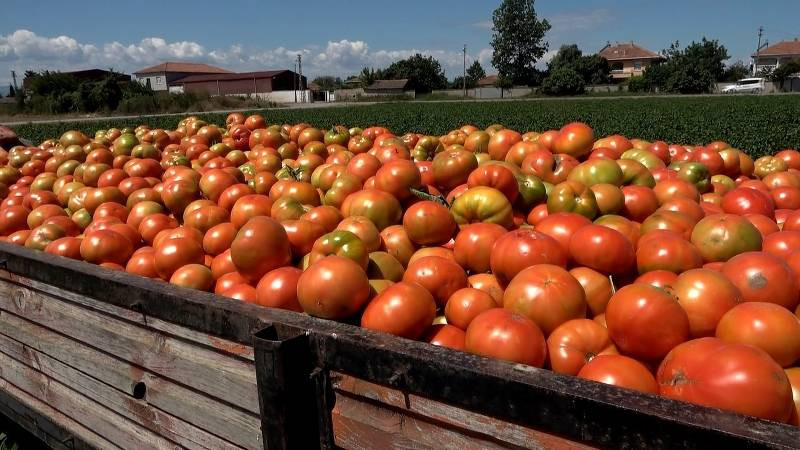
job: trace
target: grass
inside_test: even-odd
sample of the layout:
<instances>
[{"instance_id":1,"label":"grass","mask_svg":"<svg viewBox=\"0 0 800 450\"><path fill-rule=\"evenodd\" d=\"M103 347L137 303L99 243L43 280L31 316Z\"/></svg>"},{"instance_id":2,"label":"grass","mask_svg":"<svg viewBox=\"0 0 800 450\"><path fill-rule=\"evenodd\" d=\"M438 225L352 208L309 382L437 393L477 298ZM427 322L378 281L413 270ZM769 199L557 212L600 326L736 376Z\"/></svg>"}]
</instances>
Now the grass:
<instances>
[{"instance_id":1,"label":"grass","mask_svg":"<svg viewBox=\"0 0 800 450\"><path fill-rule=\"evenodd\" d=\"M369 105L300 109L274 109L245 111L261 113L269 123L293 123L306 122L323 129L339 124L363 127L380 124L399 134L410 131L427 134L441 135L464 124L472 124L482 127L498 123L520 131L556 129L572 121L586 122L593 127L598 137L618 133L630 137L696 145L722 139L754 156L789 148L800 148L800 95L765 95L761 96L713 96L617 98L578 98L537 101L400 102ZM92 136L97 129L148 124L155 128L174 128L182 116L158 117L143 116L135 119L19 125L13 128L20 136L39 142L50 137L57 137L67 130L78 129ZM225 114L198 114L207 121L223 125Z\"/></svg>"}]
</instances>

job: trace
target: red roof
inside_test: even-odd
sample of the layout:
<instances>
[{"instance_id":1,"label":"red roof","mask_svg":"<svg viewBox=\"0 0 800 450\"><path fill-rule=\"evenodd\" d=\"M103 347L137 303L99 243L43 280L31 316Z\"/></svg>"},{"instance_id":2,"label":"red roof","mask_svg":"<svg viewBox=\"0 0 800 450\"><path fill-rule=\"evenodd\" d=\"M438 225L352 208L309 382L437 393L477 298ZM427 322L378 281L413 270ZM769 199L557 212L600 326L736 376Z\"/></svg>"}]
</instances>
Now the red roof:
<instances>
[{"instance_id":1,"label":"red roof","mask_svg":"<svg viewBox=\"0 0 800 450\"><path fill-rule=\"evenodd\" d=\"M638 45L633 42L628 43L618 43L614 45L608 45L599 52L599 55L610 61L616 61L638 59L663 59L663 56Z\"/></svg>"},{"instance_id":2,"label":"red roof","mask_svg":"<svg viewBox=\"0 0 800 450\"><path fill-rule=\"evenodd\" d=\"M206 74L215 73L217 74L232 73L231 71L214 66L201 63L179 62L165 62L156 65L138 70L133 74L160 73L172 72L175 73L201 73Z\"/></svg>"},{"instance_id":3,"label":"red roof","mask_svg":"<svg viewBox=\"0 0 800 450\"><path fill-rule=\"evenodd\" d=\"M480 86L494 86L496 83L498 79L498 75L490 75L478 80L477 85Z\"/></svg>"},{"instance_id":4,"label":"red roof","mask_svg":"<svg viewBox=\"0 0 800 450\"><path fill-rule=\"evenodd\" d=\"M188 83L195 82L220 81L238 80L247 79L257 79L272 78L289 70L285 70L262 71L252 72L234 73L208 74L190 75L176 80L172 83Z\"/></svg>"},{"instance_id":5,"label":"red roof","mask_svg":"<svg viewBox=\"0 0 800 450\"><path fill-rule=\"evenodd\" d=\"M791 41L783 41L765 48L758 52L758 56L795 56L800 57L800 40L796 39Z\"/></svg>"}]
</instances>

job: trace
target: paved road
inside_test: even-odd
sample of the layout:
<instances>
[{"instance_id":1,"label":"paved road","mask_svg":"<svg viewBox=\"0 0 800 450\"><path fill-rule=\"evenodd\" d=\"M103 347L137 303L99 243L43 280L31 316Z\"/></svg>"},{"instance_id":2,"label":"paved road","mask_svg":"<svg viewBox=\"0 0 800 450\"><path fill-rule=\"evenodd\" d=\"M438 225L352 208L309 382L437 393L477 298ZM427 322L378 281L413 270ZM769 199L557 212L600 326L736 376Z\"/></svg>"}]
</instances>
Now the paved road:
<instances>
[{"instance_id":1,"label":"paved road","mask_svg":"<svg viewBox=\"0 0 800 450\"><path fill-rule=\"evenodd\" d=\"M677 94L675 95L635 95L613 96L581 97L545 97L502 99L473 99L465 100L461 99L445 100L422 100L408 103L443 103L466 102L495 102L499 101L514 102L524 102L571 101L584 101L630 99L677 98L700 97L719 97L721 94L709 94L683 95ZM39 119L4 122L0 122L1 125L12 126L33 123L87 122L105 120L137 119L143 117L178 116L186 116L196 114L227 114L233 112L239 112L251 109L245 108L237 109L157 114L96 116L88 116L84 117L76 116L63 117L55 119ZM374 105L382 102L335 102L333 103L309 103L287 104L281 107L260 109L255 110L311 109L337 107L352 107ZM800 95L793 93L776 93L767 95ZM737 94L741 96L750 94Z\"/></svg>"}]
</instances>

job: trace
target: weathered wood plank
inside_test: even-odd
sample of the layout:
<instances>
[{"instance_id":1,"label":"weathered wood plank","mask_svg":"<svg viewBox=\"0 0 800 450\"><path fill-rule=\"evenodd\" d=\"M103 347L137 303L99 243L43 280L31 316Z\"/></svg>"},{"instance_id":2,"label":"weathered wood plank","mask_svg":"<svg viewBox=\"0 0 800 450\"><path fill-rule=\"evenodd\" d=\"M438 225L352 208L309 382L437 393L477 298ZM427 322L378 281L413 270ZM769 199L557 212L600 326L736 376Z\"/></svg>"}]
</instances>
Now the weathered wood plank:
<instances>
[{"instance_id":1,"label":"weathered wood plank","mask_svg":"<svg viewBox=\"0 0 800 450\"><path fill-rule=\"evenodd\" d=\"M182 446L192 449L229 449L242 448L221 439L178 418L149 405L145 400L138 399L97 380L75 369L6 336L0 334L0 352L5 354L21 362L92 400L97 402L136 423Z\"/></svg>"},{"instance_id":2,"label":"weathered wood plank","mask_svg":"<svg viewBox=\"0 0 800 450\"><path fill-rule=\"evenodd\" d=\"M0 388L5 388L5 383L9 383L52 406L60 412L73 418L121 448L150 448L179 449L179 446L130 421L99 404L81 395L60 383L0 352Z\"/></svg>"},{"instance_id":3,"label":"weathered wood plank","mask_svg":"<svg viewBox=\"0 0 800 450\"><path fill-rule=\"evenodd\" d=\"M98 312L79 308L55 297L4 281L0 281L0 308L71 337L99 349L186 385L223 401L257 414L259 410L253 366L244 361L227 357L215 351L195 346L179 339L145 329Z\"/></svg>"},{"instance_id":4,"label":"weathered wood plank","mask_svg":"<svg viewBox=\"0 0 800 450\"><path fill-rule=\"evenodd\" d=\"M72 419L14 386L0 381L3 387L0 391L0 411L19 425L39 438L52 449L62 450L86 450L98 448L112 448L113 444Z\"/></svg>"},{"instance_id":5,"label":"weathered wood plank","mask_svg":"<svg viewBox=\"0 0 800 450\"><path fill-rule=\"evenodd\" d=\"M110 314L118 318L130 321L152 329L161 331L167 334L194 342L250 361L254 360L252 346L248 346L200 332L149 316L144 312L135 311L100 301L66 290L0 269L0 280L5 280L43 292L59 298L83 305L95 310Z\"/></svg>"},{"instance_id":6,"label":"weathered wood plank","mask_svg":"<svg viewBox=\"0 0 800 450\"><path fill-rule=\"evenodd\" d=\"M465 434L462 430L453 430L403 412L394 408L390 408L339 394L336 399L336 404L333 413L334 432L337 446L355 450L380 449L434 449L475 450L509 448L509 444L503 445L481 436Z\"/></svg>"},{"instance_id":7,"label":"weathered wood plank","mask_svg":"<svg viewBox=\"0 0 800 450\"><path fill-rule=\"evenodd\" d=\"M259 448L263 446L258 416L217 401L146 370L123 361L10 313L2 313L0 317L0 333L37 351L107 384L112 387L131 396L137 382L145 383L146 388L146 401L157 408L231 442L250 448Z\"/></svg>"},{"instance_id":8,"label":"weathered wood plank","mask_svg":"<svg viewBox=\"0 0 800 450\"><path fill-rule=\"evenodd\" d=\"M396 408L441 424L441 426L459 430L468 434L477 434L488 436L513 446L541 448L551 448L576 450L593 448L576 442L566 438L503 421L414 395L409 395L402 392L352 377L336 374L335 389L353 396L366 398L385 405L389 408Z\"/></svg>"}]
</instances>

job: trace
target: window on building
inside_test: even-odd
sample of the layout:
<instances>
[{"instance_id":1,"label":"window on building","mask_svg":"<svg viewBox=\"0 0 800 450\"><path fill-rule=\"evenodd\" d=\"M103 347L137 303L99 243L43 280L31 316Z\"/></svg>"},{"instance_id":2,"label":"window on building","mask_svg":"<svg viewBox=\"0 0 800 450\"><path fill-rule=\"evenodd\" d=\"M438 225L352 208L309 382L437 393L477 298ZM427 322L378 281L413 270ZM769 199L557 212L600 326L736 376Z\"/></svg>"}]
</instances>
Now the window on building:
<instances>
[{"instance_id":1,"label":"window on building","mask_svg":"<svg viewBox=\"0 0 800 450\"><path fill-rule=\"evenodd\" d=\"M163 84L164 82L164 77L156 77L156 84Z\"/></svg>"},{"instance_id":2,"label":"window on building","mask_svg":"<svg viewBox=\"0 0 800 450\"><path fill-rule=\"evenodd\" d=\"M634 61L634 69L637 70L641 70L642 68L642 61L638 60Z\"/></svg>"}]
</instances>

